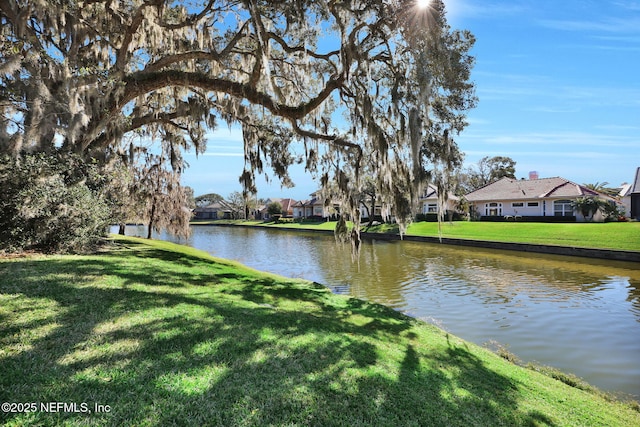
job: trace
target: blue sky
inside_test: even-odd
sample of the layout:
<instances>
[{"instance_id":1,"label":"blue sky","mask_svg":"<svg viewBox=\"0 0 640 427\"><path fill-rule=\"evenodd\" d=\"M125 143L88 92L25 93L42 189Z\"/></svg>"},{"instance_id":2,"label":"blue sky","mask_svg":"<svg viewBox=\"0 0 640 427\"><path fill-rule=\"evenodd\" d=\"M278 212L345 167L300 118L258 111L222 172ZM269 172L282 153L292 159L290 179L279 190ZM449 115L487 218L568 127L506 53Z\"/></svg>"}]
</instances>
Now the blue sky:
<instances>
[{"instance_id":1,"label":"blue sky","mask_svg":"<svg viewBox=\"0 0 640 427\"><path fill-rule=\"evenodd\" d=\"M457 140L469 166L484 156L508 156L516 160L516 177L527 177L530 171L538 171L540 177L561 176L577 183L609 182L611 187L632 181L640 161L640 0L445 0L451 27L469 29L478 39L472 52L477 61L472 74L479 100L477 107L468 114L470 124ZM183 184L193 187L196 195L214 191L224 196L241 189L238 179L243 167L241 132L222 124L210 137L206 153L197 159L192 154L187 157L191 166L184 175ZM258 182L259 197L289 197L303 199L316 189L316 183L299 168L294 168L291 174L296 186L291 189L281 189L279 184Z\"/></svg>"}]
</instances>

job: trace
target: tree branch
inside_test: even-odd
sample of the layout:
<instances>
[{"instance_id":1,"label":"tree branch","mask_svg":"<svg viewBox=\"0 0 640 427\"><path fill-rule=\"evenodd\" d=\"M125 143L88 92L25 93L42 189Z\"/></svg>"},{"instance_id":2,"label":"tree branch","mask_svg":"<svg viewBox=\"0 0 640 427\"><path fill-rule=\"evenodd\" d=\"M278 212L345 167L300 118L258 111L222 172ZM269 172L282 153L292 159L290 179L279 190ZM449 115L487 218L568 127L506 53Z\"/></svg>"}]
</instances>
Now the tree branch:
<instances>
[{"instance_id":1,"label":"tree branch","mask_svg":"<svg viewBox=\"0 0 640 427\"><path fill-rule=\"evenodd\" d=\"M121 45L117 52L115 67L120 73L124 72L126 62L129 56L129 46L133 40L133 36L137 31L143 21L145 16L143 10L149 5L144 2L137 10L131 21L131 24L126 28Z\"/></svg>"},{"instance_id":2,"label":"tree branch","mask_svg":"<svg viewBox=\"0 0 640 427\"><path fill-rule=\"evenodd\" d=\"M194 59L202 59L215 61L219 61L230 53L240 39L245 30L247 23L245 22L234 36L220 53L213 50L209 52L207 51L193 51L176 54L163 57L157 61L146 66L145 69L146 72L155 72L173 64Z\"/></svg>"},{"instance_id":3,"label":"tree branch","mask_svg":"<svg viewBox=\"0 0 640 427\"><path fill-rule=\"evenodd\" d=\"M245 83L210 77L200 73L186 72L175 70L166 70L159 72L140 72L124 77L125 88L125 94L119 103L113 107L118 110L135 98L155 90L170 86L195 87L205 90L225 93L237 98L246 100L253 104L262 106L277 116L294 120L302 118L322 104L334 90L341 88L345 77L332 76L327 82L322 90L314 97L305 102L295 105L288 105L277 102L269 95L260 91L254 87Z\"/></svg>"},{"instance_id":4,"label":"tree branch","mask_svg":"<svg viewBox=\"0 0 640 427\"><path fill-rule=\"evenodd\" d=\"M215 0L209 0L208 4L197 14L193 14L187 17L187 18L184 22L175 24L171 24L163 22L160 22L159 25L164 28L171 30L175 30L190 26L197 22L206 16L207 13L212 10L213 5L215 2Z\"/></svg>"},{"instance_id":5,"label":"tree branch","mask_svg":"<svg viewBox=\"0 0 640 427\"><path fill-rule=\"evenodd\" d=\"M302 129L295 120L291 120L292 127L297 134L301 136L313 139L326 141L330 143L344 148L348 148L356 150L358 155L357 159L357 163L359 166L362 159L363 151L361 146L355 143L350 142L344 138L334 135L321 134L310 130Z\"/></svg>"}]
</instances>

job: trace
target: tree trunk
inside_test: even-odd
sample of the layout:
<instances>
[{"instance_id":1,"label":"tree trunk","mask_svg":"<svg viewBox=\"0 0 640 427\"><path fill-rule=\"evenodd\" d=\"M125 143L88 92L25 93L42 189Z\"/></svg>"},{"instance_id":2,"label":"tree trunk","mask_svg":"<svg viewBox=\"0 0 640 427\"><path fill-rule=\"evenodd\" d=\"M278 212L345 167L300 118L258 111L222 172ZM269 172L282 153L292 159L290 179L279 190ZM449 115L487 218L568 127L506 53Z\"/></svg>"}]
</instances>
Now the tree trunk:
<instances>
[{"instance_id":1,"label":"tree trunk","mask_svg":"<svg viewBox=\"0 0 640 427\"><path fill-rule=\"evenodd\" d=\"M153 227L155 222L155 212L156 208L155 203L155 199L152 205L149 222L148 228L147 239L151 239Z\"/></svg>"},{"instance_id":2,"label":"tree trunk","mask_svg":"<svg viewBox=\"0 0 640 427\"><path fill-rule=\"evenodd\" d=\"M119 225L119 229L118 234L121 235L125 235L125 229L126 225L124 223L120 223Z\"/></svg>"},{"instance_id":3,"label":"tree trunk","mask_svg":"<svg viewBox=\"0 0 640 427\"><path fill-rule=\"evenodd\" d=\"M369 214L369 221L367 227L368 227L372 226L375 216L375 210L376 198L372 196L371 207Z\"/></svg>"}]
</instances>

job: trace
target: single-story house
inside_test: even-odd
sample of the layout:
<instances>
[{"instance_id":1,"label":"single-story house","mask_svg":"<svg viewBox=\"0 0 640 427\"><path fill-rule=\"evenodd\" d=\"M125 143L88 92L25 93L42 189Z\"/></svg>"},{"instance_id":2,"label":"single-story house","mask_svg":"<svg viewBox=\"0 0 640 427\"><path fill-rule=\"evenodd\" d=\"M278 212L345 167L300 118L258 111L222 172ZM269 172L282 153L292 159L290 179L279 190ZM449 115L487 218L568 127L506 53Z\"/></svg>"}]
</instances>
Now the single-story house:
<instances>
[{"instance_id":1,"label":"single-story house","mask_svg":"<svg viewBox=\"0 0 640 427\"><path fill-rule=\"evenodd\" d=\"M311 193L311 200L304 200L296 202L293 206L293 214L294 218L324 217L324 203L316 195L316 193Z\"/></svg>"},{"instance_id":2,"label":"single-story house","mask_svg":"<svg viewBox=\"0 0 640 427\"><path fill-rule=\"evenodd\" d=\"M535 219L533 217L553 217L558 220L579 221L586 221L582 214L573 209L573 204L578 198L592 196L612 202L616 202L610 197L560 177L520 180L505 177L468 194L464 197L470 202L470 208L476 215L485 220L500 219ZM602 215L597 212L591 220L602 220Z\"/></svg>"},{"instance_id":3,"label":"single-story house","mask_svg":"<svg viewBox=\"0 0 640 427\"><path fill-rule=\"evenodd\" d=\"M421 212L423 214L437 214L439 210L438 193L437 187L433 184L428 184L423 194L420 198ZM459 198L452 193L449 193L446 200L445 209L448 212L452 212L456 211Z\"/></svg>"},{"instance_id":4,"label":"single-story house","mask_svg":"<svg viewBox=\"0 0 640 427\"><path fill-rule=\"evenodd\" d=\"M273 203L279 203L282 208L282 217L294 217L294 206L297 202L295 200L288 198L270 198L266 200L264 205L259 208L260 214L261 219L267 220L270 216L268 212L268 206Z\"/></svg>"},{"instance_id":5,"label":"single-story house","mask_svg":"<svg viewBox=\"0 0 640 427\"><path fill-rule=\"evenodd\" d=\"M233 216L231 207L223 200L203 207L198 207L193 210L195 220L196 219L232 219Z\"/></svg>"},{"instance_id":6,"label":"single-story house","mask_svg":"<svg viewBox=\"0 0 640 427\"><path fill-rule=\"evenodd\" d=\"M635 178L630 184L624 184L619 194L619 196L625 209L625 214L630 218L640 220L640 167L638 167L636 171Z\"/></svg>"},{"instance_id":7,"label":"single-story house","mask_svg":"<svg viewBox=\"0 0 640 427\"><path fill-rule=\"evenodd\" d=\"M317 192L310 194L311 198L312 199L299 201L293 204L292 209L294 218L326 218L331 216L335 212L329 212L329 216L325 210L324 201L319 197ZM339 211L339 205L334 203L333 208L335 211Z\"/></svg>"}]
</instances>

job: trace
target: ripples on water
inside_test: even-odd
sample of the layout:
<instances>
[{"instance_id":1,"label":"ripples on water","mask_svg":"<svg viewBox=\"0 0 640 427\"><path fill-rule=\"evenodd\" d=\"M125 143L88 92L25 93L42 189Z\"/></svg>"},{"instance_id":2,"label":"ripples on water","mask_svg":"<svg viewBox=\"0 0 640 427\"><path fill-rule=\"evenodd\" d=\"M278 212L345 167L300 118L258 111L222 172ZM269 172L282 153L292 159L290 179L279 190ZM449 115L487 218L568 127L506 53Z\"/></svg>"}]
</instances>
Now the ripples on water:
<instances>
[{"instance_id":1,"label":"ripples on water","mask_svg":"<svg viewBox=\"0 0 640 427\"><path fill-rule=\"evenodd\" d=\"M462 338L481 344L497 341L521 359L552 366L583 378L590 383L607 390L640 396L640 267L635 264L502 251L482 250L412 242L365 241L362 245L359 262L352 264L348 245L337 245L331 236L250 228L206 227L193 227L193 236L186 243L223 258L235 259L252 267L290 277L299 277L325 284L335 292L382 303L434 324Z\"/></svg>"}]
</instances>

